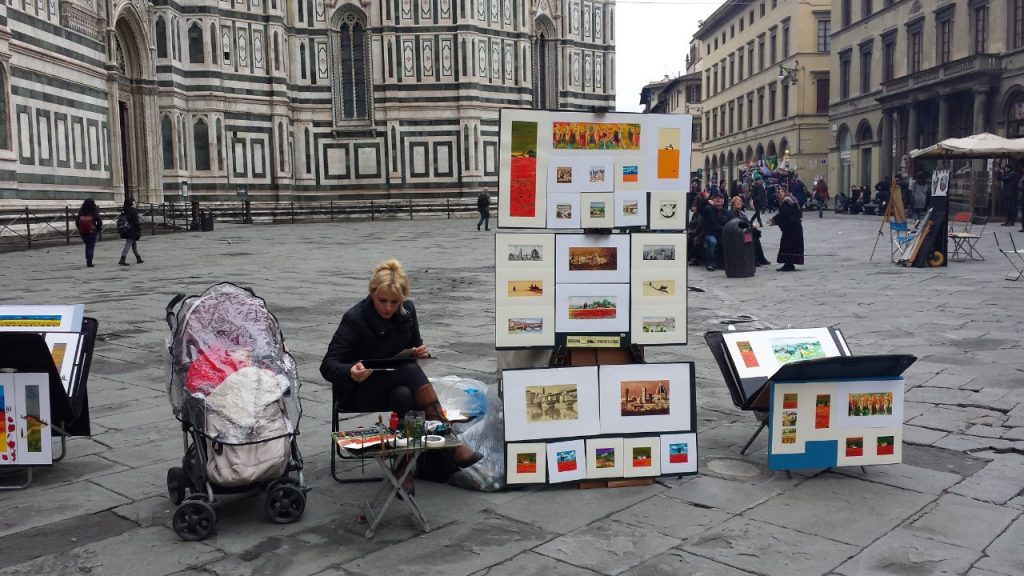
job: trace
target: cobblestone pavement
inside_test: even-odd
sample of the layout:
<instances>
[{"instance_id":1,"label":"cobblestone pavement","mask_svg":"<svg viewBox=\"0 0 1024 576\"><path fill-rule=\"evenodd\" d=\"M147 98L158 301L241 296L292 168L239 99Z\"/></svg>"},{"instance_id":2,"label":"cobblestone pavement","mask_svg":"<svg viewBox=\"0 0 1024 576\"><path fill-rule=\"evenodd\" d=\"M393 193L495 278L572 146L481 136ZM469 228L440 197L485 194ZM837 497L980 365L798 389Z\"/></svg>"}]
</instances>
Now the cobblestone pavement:
<instances>
[{"instance_id":1,"label":"cobblestone pavement","mask_svg":"<svg viewBox=\"0 0 1024 576\"><path fill-rule=\"evenodd\" d=\"M689 268L689 346L647 349L648 359L696 362L701 475L640 487L586 490L563 486L484 493L420 481L416 492L435 530L424 535L401 506L393 506L371 541L356 520L359 504L376 486L336 484L329 476L329 389L319 376L317 366L342 312L365 294L368 271L381 259L396 255L408 265L426 339L438 359L425 363L431 376L454 374L496 383L496 356L493 346L493 233L476 232L473 220L426 220L270 226L219 225L214 232L145 237L140 244L145 264L118 267L119 242L100 243L96 268L86 269L80 244L0 255L0 303L82 303L101 326L89 386L93 437L70 439L67 459L39 472L28 490L0 492L0 574L189 575L427 574L552 575L930 574L1017 575L1024 573L1024 408L1020 326L1024 283L1003 280L1008 263L996 250L990 230L978 245L987 260L951 264L941 269L906 269L889 263L888 234L882 234L873 261L868 261L881 224L877 217L827 215L805 219L808 265L789 275L765 266L749 279ZM164 306L176 292L197 293L219 280L253 287L279 318L304 380L301 446L311 490L306 514L294 525L269 524L259 495L224 497L215 535L201 543L182 543L169 527L173 508L165 494L165 472L182 457L182 439L166 398ZM903 464L786 474L767 472L764 434L745 457L738 450L757 427L753 417L734 408L701 335L731 323L745 326L839 326L855 353L912 353L920 359L907 371ZM765 231L765 253L777 250L778 231Z\"/></svg>"}]
</instances>

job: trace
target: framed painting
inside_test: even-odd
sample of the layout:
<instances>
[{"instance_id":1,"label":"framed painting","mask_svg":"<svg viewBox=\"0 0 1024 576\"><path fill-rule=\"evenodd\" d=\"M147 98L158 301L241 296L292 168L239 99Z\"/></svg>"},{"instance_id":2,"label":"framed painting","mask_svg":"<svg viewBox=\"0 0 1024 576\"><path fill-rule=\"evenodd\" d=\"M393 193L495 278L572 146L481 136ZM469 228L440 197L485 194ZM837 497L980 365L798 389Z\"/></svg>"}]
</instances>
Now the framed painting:
<instances>
[{"instance_id":1,"label":"framed painting","mask_svg":"<svg viewBox=\"0 0 1024 576\"><path fill-rule=\"evenodd\" d=\"M628 284L557 284L555 298L556 332L565 333L591 333L624 332L629 330L630 297Z\"/></svg>"},{"instance_id":2,"label":"framed painting","mask_svg":"<svg viewBox=\"0 0 1024 576\"><path fill-rule=\"evenodd\" d=\"M759 377L767 378L773 375L780 367L788 362L843 355L837 342L838 335L834 337L829 328L813 328L811 329L795 329L752 331L724 333L722 338L731 359L740 380Z\"/></svg>"},{"instance_id":3,"label":"framed painting","mask_svg":"<svg viewBox=\"0 0 1024 576\"><path fill-rule=\"evenodd\" d=\"M600 434L616 434L682 431L692 431L695 426L695 397L694 378L691 363L654 363L650 364L606 365L599 366L600 398Z\"/></svg>"},{"instance_id":4,"label":"framed painting","mask_svg":"<svg viewBox=\"0 0 1024 576\"><path fill-rule=\"evenodd\" d=\"M659 435L649 437L638 437L624 438L623 443L624 460L623 465L623 477L642 477L657 476L662 473L660 451L661 444Z\"/></svg>"},{"instance_id":5,"label":"framed painting","mask_svg":"<svg viewBox=\"0 0 1024 576\"><path fill-rule=\"evenodd\" d=\"M538 113L526 110L501 110L499 122L498 226L504 228L546 228L546 190L547 160L551 139L551 122L541 122Z\"/></svg>"},{"instance_id":6,"label":"framed painting","mask_svg":"<svg viewBox=\"0 0 1024 576\"><path fill-rule=\"evenodd\" d=\"M558 234L556 238L556 282L561 283L627 283L629 279L629 269L630 239L628 234L599 235L595 234Z\"/></svg>"},{"instance_id":7,"label":"framed painting","mask_svg":"<svg viewBox=\"0 0 1024 576\"><path fill-rule=\"evenodd\" d=\"M15 373L8 373L0 372L0 465L18 464L18 447L17 440L18 436L16 397L14 382Z\"/></svg>"},{"instance_id":8,"label":"framed painting","mask_svg":"<svg viewBox=\"0 0 1024 576\"><path fill-rule=\"evenodd\" d=\"M614 225L614 194L609 192L607 193L593 193L590 192L581 194L581 227L585 229L602 228L612 228Z\"/></svg>"},{"instance_id":9,"label":"framed painting","mask_svg":"<svg viewBox=\"0 0 1024 576\"><path fill-rule=\"evenodd\" d=\"M642 157L637 155L630 155L625 157L619 157L615 163L615 192L634 191L644 191L644 177L646 174L646 168Z\"/></svg>"},{"instance_id":10,"label":"framed painting","mask_svg":"<svg viewBox=\"0 0 1024 576\"><path fill-rule=\"evenodd\" d=\"M685 230L689 213L686 206L686 197L684 192L650 192L649 213L649 230Z\"/></svg>"},{"instance_id":11,"label":"framed painting","mask_svg":"<svg viewBox=\"0 0 1024 576\"><path fill-rule=\"evenodd\" d=\"M687 343L687 312L685 300L671 305L640 305L632 304L630 312L630 335L632 343L644 345L682 345Z\"/></svg>"},{"instance_id":12,"label":"framed painting","mask_svg":"<svg viewBox=\"0 0 1024 576\"><path fill-rule=\"evenodd\" d=\"M527 307L552 305L554 301L555 286L553 269L534 269L518 268L511 270L504 269L496 271L495 278L496 297L495 301L497 307L516 307L523 306Z\"/></svg>"},{"instance_id":13,"label":"framed painting","mask_svg":"<svg viewBox=\"0 0 1024 576\"><path fill-rule=\"evenodd\" d=\"M554 308L552 304L527 307L518 306L512 307L496 307L495 314L495 347L499 349L541 347L550 347L555 345L555 331Z\"/></svg>"},{"instance_id":14,"label":"framed painting","mask_svg":"<svg viewBox=\"0 0 1024 576\"><path fill-rule=\"evenodd\" d=\"M587 466L584 440L579 439L547 444L547 460L550 483L556 483L580 480L586 478L587 472Z\"/></svg>"},{"instance_id":15,"label":"framed painting","mask_svg":"<svg viewBox=\"0 0 1024 576\"><path fill-rule=\"evenodd\" d=\"M569 155L561 155L557 156L551 155L548 159L547 189L548 193L579 193L583 191L587 176L583 165L578 157Z\"/></svg>"},{"instance_id":16,"label":"framed painting","mask_svg":"<svg viewBox=\"0 0 1024 576\"><path fill-rule=\"evenodd\" d=\"M542 484L546 482L546 472L547 452L545 443L508 443L506 447L506 479L508 484Z\"/></svg>"},{"instance_id":17,"label":"framed painting","mask_svg":"<svg viewBox=\"0 0 1024 576\"><path fill-rule=\"evenodd\" d=\"M697 472L698 455L697 448L697 433L683 433L681 434L664 434L660 436L661 474L688 474Z\"/></svg>"},{"instance_id":18,"label":"framed painting","mask_svg":"<svg viewBox=\"0 0 1024 576\"><path fill-rule=\"evenodd\" d=\"M495 238L495 264L496 270L515 269L545 269L554 270L554 241L555 237L554 233L522 234L496 233Z\"/></svg>"},{"instance_id":19,"label":"framed painting","mask_svg":"<svg viewBox=\"0 0 1024 576\"><path fill-rule=\"evenodd\" d=\"M687 259L686 248L687 244L686 235L681 233L633 233L631 237L631 267L634 274L638 271L659 270L681 271L685 274Z\"/></svg>"},{"instance_id":20,"label":"framed painting","mask_svg":"<svg viewBox=\"0 0 1024 576\"><path fill-rule=\"evenodd\" d=\"M662 117L651 119L644 127L647 144L644 148L647 152L647 164L650 168L651 173L647 175L646 184L648 189L654 191L686 191L689 186L690 163L692 144L690 136L692 128L692 118L687 115L658 115Z\"/></svg>"},{"instance_id":21,"label":"framed painting","mask_svg":"<svg viewBox=\"0 0 1024 576\"><path fill-rule=\"evenodd\" d=\"M836 386L837 390L837 426L844 428L867 427L900 427L903 422L904 382L900 378L890 380L860 381L837 382Z\"/></svg>"},{"instance_id":22,"label":"framed painting","mask_svg":"<svg viewBox=\"0 0 1024 576\"><path fill-rule=\"evenodd\" d=\"M582 191L585 192L613 192L614 188L614 177L615 165L612 159L607 157L593 157L586 155L580 157L578 164L583 170L584 181Z\"/></svg>"},{"instance_id":23,"label":"framed painting","mask_svg":"<svg viewBox=\"0 0 1024 576\"><path fill-rule=\"evenodd\" d=\"M503 371L505 415L505 441L518 441L550 438L595 436L600 433L598 389L598 373L596 365L582 367L508 370Z\"/></svg>"},{"instance_id":24,"label":"framed painting","mask_svg":"<svg viewBox=\"0 0 1024 576\"><path fill-rule=\"evenodd\" d=\"M623 478L623 438L603 438L591 438L586 441L587 478Z\"/></svg>"},{"instance_id":25,"label":"framed painting","mask_svg":"<svg viewBox=\"0 0 1024 576\"><path fill-rule=\"evenodd\" d=\"M43 335L57 369L60 375L61 381L69 398L73 395L73 388L78 358L78 353L82 337L81 332L50 332Z\"/></svg>"},{"instance_id":26,"label":"framed painting","mask_svg":"<svg viewBox=\"0 0 1024 576\"><path fill-rule=\"evenodd\" d=\"M581 229L581 198L580 193L562 192L548 194L547 216L548 228L555 229Z\"/></svg>"},{"instance_id":27,"label":"framed painting","mask_svg":"<svg viewBox=\"0 0 1024 576\"><path fill-rule=\"evenodd\" d=\"M648 202L647 193L643 191L615 191L614 196L614 226L621 228L639 228L648 226Z\"/></svg>"},{"instance_id":28,"label":"framed painting","mask_svg":"<svg viewBox=\"0 0 1024 576\"><path fill-rule=\"evenodd\" d=\"M16 448L18 464L25 465L52 465L52 428L50 422L49 375L44 373L16 373L14 377L17 432ZM8 445L12 439L8 436Z\"/></svg>"}]
</instances>

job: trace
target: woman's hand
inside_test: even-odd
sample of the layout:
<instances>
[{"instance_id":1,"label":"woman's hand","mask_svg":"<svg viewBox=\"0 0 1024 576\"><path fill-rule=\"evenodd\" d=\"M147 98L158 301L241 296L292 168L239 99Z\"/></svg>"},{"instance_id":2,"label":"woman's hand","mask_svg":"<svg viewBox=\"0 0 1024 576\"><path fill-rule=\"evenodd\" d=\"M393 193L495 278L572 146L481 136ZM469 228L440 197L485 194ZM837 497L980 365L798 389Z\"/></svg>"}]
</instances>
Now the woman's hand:
<instances>
[{"instance_id":1,"label":"woman's hand","mask_svg":"<svg viewBox=\"0 0 1024 576\"><path fill-rule=\"evenodd\" d=\"M356 382L361 383L371 376L373 372L373 370L365 368L361 361L359 361L350 368L350 377Z\"/></svg>"},{"instance_id":2,"label":"woman's hand","mask_svg":"<svg viewBox=\"0 0 1024 576\"><path fill-rule=\"evenodd\" d=\"M430 358L430 354L426 345L424 344L418 347L412 348L412 356L418 359L423 359Z\"/></svg>"}]
</instances>

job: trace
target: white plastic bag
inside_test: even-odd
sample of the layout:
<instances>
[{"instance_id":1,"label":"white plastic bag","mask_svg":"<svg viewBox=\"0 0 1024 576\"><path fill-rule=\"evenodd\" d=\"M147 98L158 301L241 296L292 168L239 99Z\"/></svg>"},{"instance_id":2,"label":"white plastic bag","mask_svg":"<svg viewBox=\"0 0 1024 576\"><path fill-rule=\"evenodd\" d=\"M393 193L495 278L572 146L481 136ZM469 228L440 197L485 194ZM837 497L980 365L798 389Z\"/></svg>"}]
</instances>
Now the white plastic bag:
<instances>
[{"instance_id":1,"label":"white plastic bag","mask_svg":"<svg viewBox=\"0 0 1024 576\"><path fill-rule=\"evenodd\" d=\"M486 415L466 425L459 425L457 429L461 440L482 454L484 458L472 466L458 471L448 479L449 484L476 491L493 492L503 489L505 484L505 454L503 413L496 385L487 387L485 391L486 405Z\"/></svg>"},{"instance_id":2,"label":"white plastic bag","mask_svg":"<svg viewBox=\"0 0 1024 576\"><path fill-rule=\"evenodd\" d=\"M438 398L446 412L457 410L463 415L470 418L482 416L487 412L486 384L477 380L450 375L439 378L431 378L430 381L434 388Z\"/></svg>"}]
</instances>

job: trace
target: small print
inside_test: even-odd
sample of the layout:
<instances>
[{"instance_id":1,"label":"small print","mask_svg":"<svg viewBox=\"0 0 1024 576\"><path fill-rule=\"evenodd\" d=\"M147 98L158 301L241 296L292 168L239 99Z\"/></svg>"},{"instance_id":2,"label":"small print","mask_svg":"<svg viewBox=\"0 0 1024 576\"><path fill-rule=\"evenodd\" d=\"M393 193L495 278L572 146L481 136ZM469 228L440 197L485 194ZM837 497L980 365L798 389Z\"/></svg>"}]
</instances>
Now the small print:
<instances>
[{"instance_id":1,"label":"small print","mask_svg":"<svg viewBox=\"0 0 1024 576\"><path fill-rule=\"evenodd\" d=\"M815 409L815 429L828 429L830 425L831 399L829 394L822 394L817 395Z\"/></svg>"},{"instance_id":2,"label":"small print","mask_svg":"<svg viewBox=\"0 0 1024 576\"><path fill-rule=\"evenodd\" d=\"M892 415L893 392L880 392L878 393L855 393L849 395L849 399L848 416L860 417L865 416L888 416Z\"/></svg>"},{"instance_id":3,"label":"small print","mask_svg":"<svg viewBox=\"0 0 1024 576\"><path fill-rule=\"evenodd\" d=\"M615 449L610 447L605 448L596 448L595 463L596 468L615 468Z\"/></svg>"},{"instance_id":4,"label":"small print","mask_svg":"<svg viewBox=\"0 0 1024 576\"><path fill-rule=\"evenodd\" d=\"M883 455L894 455L894 436L881 436L877 438L877 443L876 454L880 456Z\"/></svg>"},{"instance_id":5,"label":"small print","mask_svg":"<svg viewBox=\"0 0 1024 576\"><path fill-rule=\"evenodd\" d=\"M747 368L755 368L759 367L759 363L755 354L749 341L737 341L737 346L744 363Z\"/></svg>"},{"instance_id":6,"label":"small print","mask_svg":"<svg viewBox=\"0 0 1024 576\"><path fill-rule=\"evenodd\" d=\"M577 384L572 384L559 385L529 386L525 388L525 400L527 415L527 422L533 423L537 422L572 421L579 419L577 404Z\"/></svg>"},{"instance_id":7,"label":"small print","mask_svg":"<svg viewBox=\"0 0 1024 576\"><path fill-rule=\"evenodd\" d=\"M543 333L543 319L539 317L529 317L525 318L508 318L508 335L533 334Z\"/></svg>"},{"instance_id":8,"label":"small print","mask_svg":"<svg viewBox=\"0 0 1024 576\"><path fill-rule=\"evenodd\" d=\"M643 333L666 333L675 332L675 317L642 317L642 329Z\"/></svg>"},{"instance_id":9,"label":"small print","mask_svg":"<svg viewBox=\"0 0 1024 576\"><path fill-rule=\"evenodd\" d=\"M569 271L612 271L617 270L617 259L618 251L616 247L569 247Z\"/></svg>"},{"instance_id":10,"label":"small print","mask_svg":"<svg viewBox=\"0 0 1024 576\"><path fill-rule=\"evenodd\" d=\"M543 261L543 246L530 244L514 244L509 246L508 255L508 261L513 262L539 262Z\"/></svg>"},{"instance_id":11,"label":"small print","mask_svg":"<svg viewBox=\"0 0 1024 576\"><path fill-rule=\"evenodd\" d=\"M662 415L670 414L670 382L666 380L651 380L649 381L624 381L620 383L620 415L624 417Z\"/></svg>"},{"instance_id":12,"label":"small print","mask_svg":"<svg viewBox=\"0 0 1024 576\"><path fill-rule=\"evenodd\" d=\"M543 287L543 282L538 280L530 281L508 281L507 295L510 297L531 297L542 296L544 292Z\"/></svg>"},{"instance_id":13,"label":"small print","mask_svg":"<svg viewBox=\"0 0 1024 576\"><path fill-rule=\"evenodd\" d=\"M568 302L568 318L575 320L602 320L613 319L617 317L617 297L613 296L581 296L577 297L569 297Z\"/></svg>"},{"instance_id":14,"label":"small print","mask_svg":"<svg viewBox=\"0 0 1024 576\"><path fill-rule=\"evenodd\" d=\"M632 466L635 468L648 468L652 466L652 449L648 446L643 446L641 447L634 447L632 450Z\"/></svg>"},{"instance_id":15,"label":"small print","mask_svg":"<svg viewBox=\"0 0 1024 576\"><path fill-rule=\"evenodd\" d=\"M556 168L556 183L565 184L572 183L573 179L572 176L573 172L572 167L560 167L562 166Z\"/></svg>"},{"instance_id":16,"label":"small print","mask_svg":"<svg viewBox=\"0 0 1024 576\"><path fill-rule=\"evenodd\" d=\"M622 216L635 216L639 214L639 202L634 200L627 200L622 202Z\"/></svg>"},{"instance_id":17,"label":"small print","mask_svg":"<svg viewBox=\"0 0 1024 576\"><path fill-rule=\"evenodd\" d=\"M860 457L864 455L863 448L863 437L850 437L846 439L846 457Z\"/></svg>"},{"instance_id":18,"label":"small print","mask_svg":"<svg viewBox=\"0 0 1024 576\"><path fill-rule=\"evenodd\" d=\"M643 260L648 261L674 261L676 258L676 251L674 245L645 245L643 249Z\"/></svg>"},{"instance_id":19,"label":"small print","mask_svg":"<svg viewBox=\"0 0 1024 576\"><path fill-rule=\"evenodd\" d=\"M636 165L627 165L622 167L622 181L625 183L635 183L639 181L639 167Z\"/></svg>"},{"instance_id":20,"label":"small print","mask_svg":"<svg viewBox=\"0 0 1024 576\"><path fill-rule=\"evenodd\" d=\"M783 409L789 410L793 410L797 409L798 403L798 394L794 393L783 394Z\"/></svg>"},{"instance_id":21,"label":"small print","mask_svg":"<svg viewBox=\"0 0 1024 576\"><path fill-rule=\"evenodd\" d=\"M605 175L606 171L605 167L601 166L591 166L589 172L589 182L594 183L601 183L605 182Z\"/></svg>"},{"instance_id":22,"label":"small print","mask_svg":"<svg viewBox=\"0 0 1024 576\"><path fill-rule=\"evenodd\" d=\"M688 463L688 443L669 443L669 463L674 464Z\"/></svg>"},{"instance_id":23,"label":"small print","mask_svg":"<svg viewBox=\"0 0 1024 576\"><path fill-rule=\"evenodd\" d=\"M557 468L559 472L569 472L577 470L577 458L575 450L569 450L565 451L557 452L556 456L557 462Z\"/></svg>"},{"instance_id":24,"label":"small print","mask_svg":"<svg viewBox=\"0 0 1024 576\"><path fill-rule=\"evenodd\" d=\"M798 411L794 410L784 410L782 414L782 427L795 427L797 424Z\"/></svg>"},{"instance_id":25,"label":"small print","mask_svg":"<svg viewBox=\"0 0 1024 576\"><path fill-rule=\"evenodd\" d=\"M516 455L516 472L519 474L531 474L537 472L537 453L520 453Z\"/></svg>"},{"instance_id":26,"label":"small print","mask_svg":"<svg viewBox=\"0 0 1024 576\"><path fill-rule=\"evenodd\" d=\"M676 284L674 280L655 280L653 281L648 281L643 283L643 297L649 297L672 296L676 295Z\"/></svg>"},{"instance_id":27,"label":"small print","mask_svg":"<svg viewBox=\"0 0 1024 576\"><path fill-rule=\"evenodd\" d=\"M556 204L555 211L555 215L556 219L561 220L570 220L573 218L572 213L572 205L567 203L564 204L560 203Z\"/></svg>"},{"instance_id":28,"label":"small print","mask_svg":"<svg viewBox=\"0 0 1024 576\"><path fill-rule=\"evenodd\" d=\"M782 428L782 436L781 440L782 444L795 444L797 436L796 428Z\"/></svg>"},{"instance_id":29,"label":"small print","mask_svg":"<svg viewBox=\"0 0 1024 576\"><path fill-rule=\"evenodd\" d=\"M590 218L602 219L606 217L606 203L603 201L591 201L589 207Z\"/></svg>"}]
</instances>

